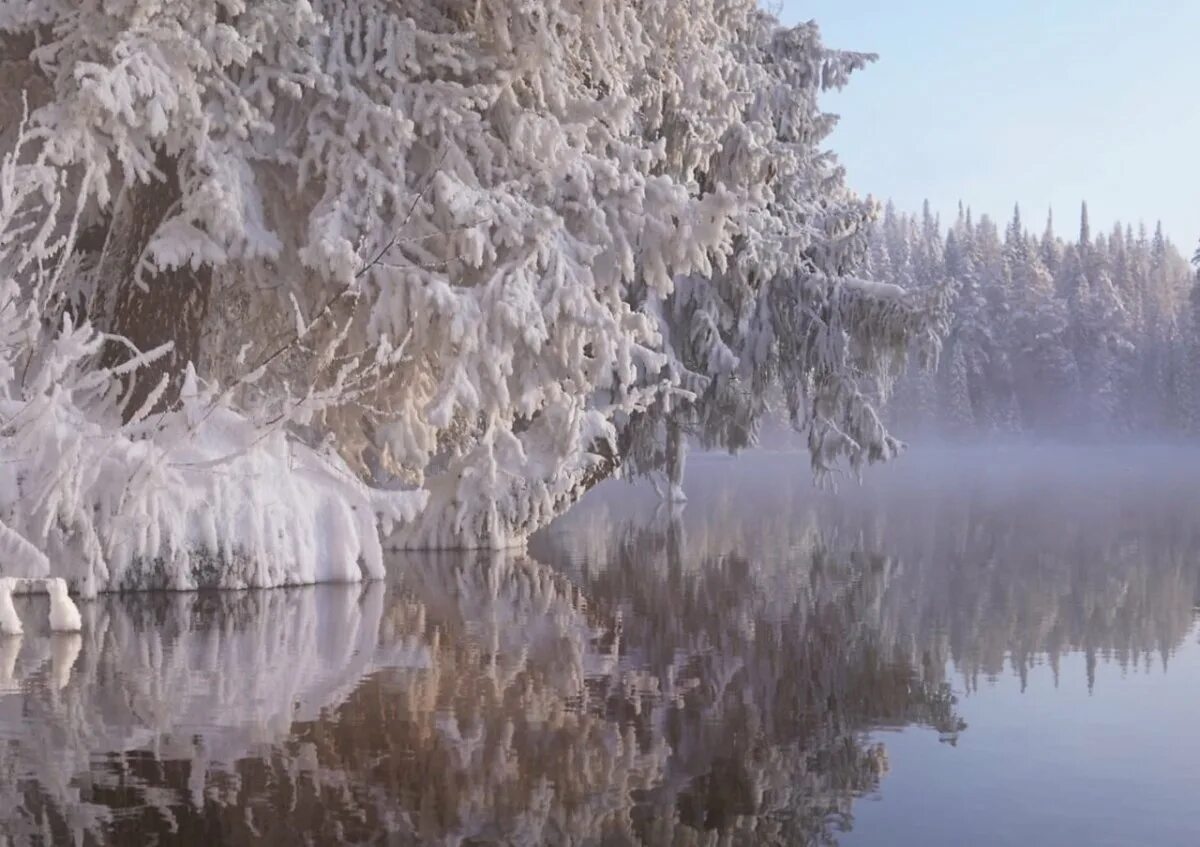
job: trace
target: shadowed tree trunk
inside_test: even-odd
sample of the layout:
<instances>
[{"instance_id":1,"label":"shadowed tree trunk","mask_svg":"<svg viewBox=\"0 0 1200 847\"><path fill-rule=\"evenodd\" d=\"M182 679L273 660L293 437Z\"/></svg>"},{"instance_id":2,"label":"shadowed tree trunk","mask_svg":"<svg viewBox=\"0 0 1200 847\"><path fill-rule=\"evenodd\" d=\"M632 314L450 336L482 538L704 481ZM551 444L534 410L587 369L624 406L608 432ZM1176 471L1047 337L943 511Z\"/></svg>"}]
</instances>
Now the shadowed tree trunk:
<instances>
[{"instance_id":1,"label":"shadowed tree trunk","mask_svg":"<svg viewBox=\"0 0 1200 847\"><path fill-rule=\"evenodd\" d=\"M116 202L97 272L97 324L106 331L124 337L144 353L170 341L174 346L169 353L127 377L128 398L123 413L127 420L141 407L164 376L170 379L168 387L152 411L166 410L176 404L186 363L198 360L202 329L208 307L211 285L211 268L186 266L162 271L152 268L146 258L147 248L159 227L175 210L181 195L176 162L160 156L158 167L166 176L165 182L127 184ZM107 367L120 365L132 356L127 346L109 341L102 355L102 364Z\"/></svg>"},{"instance_id":2,"label":"shadowed tree trunk","mask_svg":"<svg viewBox=\"0 0 1200 847\"><path fill-rule=\"evenodd\" d=\"M668 419L666 426L666 470L667 484L666 499L672 502L683 502L687 499L683 492L682 486L683 482L686 456L686 437L677 419L673 416Z\"/></svg>"}]
</instances>

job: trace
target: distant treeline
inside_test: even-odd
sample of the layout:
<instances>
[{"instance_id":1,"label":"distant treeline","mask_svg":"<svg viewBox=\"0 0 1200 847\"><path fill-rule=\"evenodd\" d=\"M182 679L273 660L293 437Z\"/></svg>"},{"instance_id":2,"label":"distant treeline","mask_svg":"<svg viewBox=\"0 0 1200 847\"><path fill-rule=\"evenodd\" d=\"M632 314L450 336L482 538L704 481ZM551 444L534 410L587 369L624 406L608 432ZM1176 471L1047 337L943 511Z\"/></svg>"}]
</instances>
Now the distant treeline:
<instances>
[{"instance_id":1,"label":"distant treeline","mask_svg":"<svg viewBox=\"0 0 1200 847\"><path fill-rule=\"evenodd\" d=\"M1081 434L1103 437L1143 434L1166 436L1200 433L1200 298L1191 266L1157 226L1153 234L1118 223L1109 234L1092 234L1084 203L1076 241L1067 241L1055 234L1051 218L1040 237L1029 234L1017 209L1002 235L995 221L963 209L945 233L927 205L920 217L897 213L890 203L873 232L870 253L871 276L913 289L941 286L950 294L952 317L939 362L934 370L911 370L899 378L887 414L900 433L956 436Z\"/></svg>"}]
</instances>

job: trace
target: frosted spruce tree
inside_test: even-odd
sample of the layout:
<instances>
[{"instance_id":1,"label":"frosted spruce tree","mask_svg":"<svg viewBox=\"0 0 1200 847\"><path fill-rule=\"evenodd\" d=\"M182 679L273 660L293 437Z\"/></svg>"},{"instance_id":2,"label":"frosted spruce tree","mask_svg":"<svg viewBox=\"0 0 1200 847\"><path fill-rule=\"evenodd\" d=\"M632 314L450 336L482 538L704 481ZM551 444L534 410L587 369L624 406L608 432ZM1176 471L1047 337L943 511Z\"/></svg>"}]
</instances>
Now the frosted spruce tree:
<instances>
[{"instance_id":1,"label":"frosted spruce tree","mask_svg":"<svg viewBox=\"0 0 1200 847\"><path fill-rule=\"evenodd\" d=\"M787 31L760 30L745 48L755 75L748 110L749 124L724 140L720 153L705 165L702 181L762 185L761 196L744 210L732 251L707 274L682 276L661 308L670 376L683 390L662 396L631 423L630 451L636 470L664 469L670 499L680 499L683 452L689 435L705 447L735 451L755 444L764 419L782 414L804 436L819 475L832 473L843 458L856 473L867 463L892 458L900 446L882 424L877 409L913 348L931 361L937 357L946 306L932 291L911 295L903 286L867 280L870 225L878 209L845 189L841 167L818 147L836 122L816 106L821 91L842 85L870 56L823 50L814 24Z\"/></svg>"},{"instance_id":2,"label":"frosted spruce tree","mask_svg":"<svg viewBox=\"0 0 1200 847\"><path fill-rule=\"evenodd\" d=\"M770 393L779 392L808 434L817 467L891 456L896 446L873 412L871 383L894 369L914 334L931 338L923 312L897 288L856 277L873 208L852 196L822 143L834 120L817 109L817 98L867 59L824 49L812 24L787 30L750 0L409 2L132 0L121 4L0 3L5 98L29 112L24 131L5 134L4 272L13 308L6 312L4 459L22 468L0 502L6 544L24 551L22 569L60 571L86 592L118 587L277 584L378 574L380 530L399 546L499 546L520 541L634 456L643 470L659 425L681 407L689 425L729 414L751 431ZM303 543L285 539L296 519L305 527Z\"/></svg>"}]
</instances>

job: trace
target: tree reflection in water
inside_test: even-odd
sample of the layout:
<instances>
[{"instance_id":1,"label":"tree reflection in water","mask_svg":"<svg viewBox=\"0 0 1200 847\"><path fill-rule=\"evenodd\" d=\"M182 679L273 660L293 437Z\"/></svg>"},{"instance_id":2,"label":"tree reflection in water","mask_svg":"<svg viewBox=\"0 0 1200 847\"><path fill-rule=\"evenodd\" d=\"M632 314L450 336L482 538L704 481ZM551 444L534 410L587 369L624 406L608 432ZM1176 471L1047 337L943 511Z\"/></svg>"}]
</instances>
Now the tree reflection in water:
<instances>
[{"instance_id":1,"label":"tree reflection in water","mask_svg":"<svg viewBox=\"0 0 1200 847\"><path fill-rule=\"evenodd\" d=\"M952 743L964 728L951 690L1012 667L1019 675L1072 649L1127 664L1168 657L1191 627L1198 586L1193 495L1115 487L1102 499L1061 484L1041 498L1016 498L1002 480L925 483L901 475L839 497L817 493L785 463L759 462L746 473L720 461L694 462L692 502L683 514L661 511L632 488L610 487L532 544L529 553L396 553L390 583L246 593L112 596L87 606L83 637L35 632L0 642L0 828L15 843L83 842L485 844L794 844L830 842L850 824L853 799L878 788L888 757L872 730L921 725Z\"/></svg>"}]
</instances>

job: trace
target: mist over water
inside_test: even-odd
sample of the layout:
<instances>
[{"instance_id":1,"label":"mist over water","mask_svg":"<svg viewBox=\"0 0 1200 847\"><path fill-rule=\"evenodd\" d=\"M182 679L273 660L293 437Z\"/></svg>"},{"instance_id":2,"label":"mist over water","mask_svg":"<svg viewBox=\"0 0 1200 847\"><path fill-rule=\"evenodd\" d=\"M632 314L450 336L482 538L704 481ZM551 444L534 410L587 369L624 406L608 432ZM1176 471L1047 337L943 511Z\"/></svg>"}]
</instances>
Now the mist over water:
<instances>
[{"instance_id":1,"label":"mist over water","mask_svg":"<svg viewBox=\"0 0 1200 847\"><path fill-rule=\"evenodd\" d=\"M738 457L696 456L689 462L686 509L666 509L647 486L606 483L520 553L392 554L388 582L277 591L109 596L84 606L84 634L56 637L32 623L23 637L0 639L0 830L12 843L142 843L169 836L182 843L577 844L1194 844L1200 841L1200 768L1194 761L1200 664L1195 611L1200 598L1200 451L1168 448L917 448L833 492L813 489L806 455L763 451ZM24 621L44 621L43 597L16 598Z\"/></svg>"}]
</instances>

